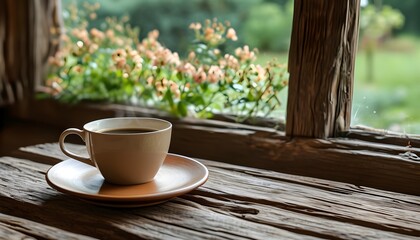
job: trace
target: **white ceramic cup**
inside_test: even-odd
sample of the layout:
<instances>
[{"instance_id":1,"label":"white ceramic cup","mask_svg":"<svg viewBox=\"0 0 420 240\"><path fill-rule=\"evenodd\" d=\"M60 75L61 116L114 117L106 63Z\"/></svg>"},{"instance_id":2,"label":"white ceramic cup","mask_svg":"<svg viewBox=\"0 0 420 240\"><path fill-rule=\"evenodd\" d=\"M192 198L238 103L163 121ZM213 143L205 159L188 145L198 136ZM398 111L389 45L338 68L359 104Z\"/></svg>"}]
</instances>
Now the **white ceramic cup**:
<instances>
[{"instance_id":1,"label":"white ceramic cup","mask_svg":"<svg viewBox=\"0 0 420 240\"><path fill-rule=\"evenodd\" d=\"M121 118L111 118L98 120L90 122L84 125L82 130L75 128L69 128L62 132L59 139L59 144L61 149L64 154L76 160L96 166L107 182L124 185L145 183L153 180L164 161L168 152L171 138L172 124L164 120L152 118L127 117ZM90 158L79 155L68 150L65 146L65 138L71 134L75 134L81 137L85 143ZM130 132L125 132L121 133L122 129L131 129ZM148 129L148 132L138 132L139 129ZM119 130L113 132L110 130Z\"/></svg>"}]
</instances>

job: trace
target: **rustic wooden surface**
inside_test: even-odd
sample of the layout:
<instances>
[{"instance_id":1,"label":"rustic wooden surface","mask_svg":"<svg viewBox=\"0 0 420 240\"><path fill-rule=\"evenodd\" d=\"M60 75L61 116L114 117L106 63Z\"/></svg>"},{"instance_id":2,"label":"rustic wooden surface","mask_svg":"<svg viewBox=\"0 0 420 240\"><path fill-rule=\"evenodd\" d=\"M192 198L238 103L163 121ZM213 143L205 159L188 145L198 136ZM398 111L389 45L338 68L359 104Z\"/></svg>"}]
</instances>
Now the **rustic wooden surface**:
<instances>
[{"instance_id":1,"label":"rustic wooden surface","mask_svg":"<svg viewBox=\"0 0 420 240\"><path fill-rule=\"evenodd\" d=\"M287 113L287 121L286 131L287 135L293 137L298 136L303 137L324 138L336 136L341 132L349 130L350 125L354 67L358 34L360 0L324 1L302 0L295 0L293 23L289 56L289 70L290 74Z\"/></svg>"},{"instance_id":2,"label":"rustic wooden surface","mask_svg":"<svg viewBox=\"0 0 420 240\"><path fill-rule=\"evenodd\" d=\"M63 129L71 127L81 128L84 123L101 118L130 116L151 117L157 117L167 119L173 123L173 133L170 151L176 153L199 158L212 159L229 163L273 170L287 173L326 179L344 182L398 192L411 194L420 195L420 189L417 185L420 181L420 138L412 136L402 136L388 135L379 133L371 134L364 132L350 132L340 138L317 139L311 138L289 138L282 132L275 129L213 120L195 119L181 119L171 118L157 111L146 110L136 107L117 105L86 104L72 106L51 101L33 101L15 109L14 115L21 119L26 119L28 124L32 122L38 122L50 127L44 131L49 132L53 129ZM0 130L0 145L3 138ZM10 136L19 135L9 132ZM7 137L4 141L10 142ZM23 129L28 128L22 124Z\"/></svg>"},{"instance_id":3,"label":"rustic wooden surface","mask_svg":"<svg viewBox=\"0 0 420 240\"><path fill-rule=\"evenodd\" d=\"M75 198L58 192L48 186L44 179L45 172L51 165L67 158L60 152L56 143L25 147L11 157L0 157L0 239L40 238L45 239L88 239L92 238L133 239L137 238L154 239L314 239L412 239L420 236L420 197L313 178L291 175L212 161L199 160L209 168L210 178L206 184L190 193L156 206L130 209L117 209L94 206ZM81 151L84 147L73 145L74 151Z\"/></svg>"}]
</instances>

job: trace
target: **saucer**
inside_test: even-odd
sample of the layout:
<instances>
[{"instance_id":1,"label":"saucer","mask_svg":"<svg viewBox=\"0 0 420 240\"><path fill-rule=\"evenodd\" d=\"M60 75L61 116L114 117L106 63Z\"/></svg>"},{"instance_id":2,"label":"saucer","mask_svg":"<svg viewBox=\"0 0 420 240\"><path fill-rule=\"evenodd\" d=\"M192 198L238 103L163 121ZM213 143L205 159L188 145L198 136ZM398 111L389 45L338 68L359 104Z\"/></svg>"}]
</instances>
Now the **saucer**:
<instances>
[{"instance_id":1,"label":"saucer","mask_svg":"<svg viewBox=\"0 0 420 240\"><path fill-rule=\"evenodd\" d=\"M153 181L147 183L136 185L118 185L107 183L102 176L97 168L78 161L73 159L69 159L59 163L50 168L46 174L46 182L53 188L61 192L75 196L91 203L104 206L121 207L128 207L147 206L157 204L186 193L200 186L205 183L208 177L208 170L204 165L193 159L184 156L168 153L164 162Z\"/></svg>"},{"instance_id":2,"label":"saucer","mask_svg":"<svg viewBox=\"0 0 420 240\"><path fill-rule=\"evenodd\" d=\"M82 201L95 205L99 206L117 208L133 208L150 206L159 204L170 200L171 198L165 200L159 201L147 201L141 202L143 201L135 202L116 202L104 201L90 200L81 198Z\"/></svg>"}]
</instances>

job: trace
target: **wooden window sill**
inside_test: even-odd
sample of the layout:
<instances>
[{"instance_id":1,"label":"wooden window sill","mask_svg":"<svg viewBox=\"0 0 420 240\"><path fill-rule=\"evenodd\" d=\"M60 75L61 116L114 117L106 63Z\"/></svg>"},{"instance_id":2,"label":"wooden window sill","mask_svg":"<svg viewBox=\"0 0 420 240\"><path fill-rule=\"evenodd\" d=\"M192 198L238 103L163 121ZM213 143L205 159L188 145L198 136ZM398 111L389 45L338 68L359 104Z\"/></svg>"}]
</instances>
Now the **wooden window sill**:
<instances>
[{"instance_id":1,"label":"wooden window sill","mask_svg":"<svg viewBox=\"0 0 420 240\"><path fill-rule=\"evenodd\" d=\"M188 156L208 159L235 164L272 170L287 173L333 180L398 192L420 195L420 189L418 185L420 178L420 138L413 136L405 136L391 135L384 132L369 132L359 129L352 130L341 137L325 139L301 138L288 139L283 132L269 127L255 126L215 120L194 119L190 118L176 119L158 111L129 106L110 104L85 104L71 105L61 104L51 100L31 100L12 107L11 115L14 117L65 128L70 127L82 127L84 123L95 119L120 116L139 116L158 117L170 120L174 125L174 131L170 151Z\"/></svg>"}]
</instances>

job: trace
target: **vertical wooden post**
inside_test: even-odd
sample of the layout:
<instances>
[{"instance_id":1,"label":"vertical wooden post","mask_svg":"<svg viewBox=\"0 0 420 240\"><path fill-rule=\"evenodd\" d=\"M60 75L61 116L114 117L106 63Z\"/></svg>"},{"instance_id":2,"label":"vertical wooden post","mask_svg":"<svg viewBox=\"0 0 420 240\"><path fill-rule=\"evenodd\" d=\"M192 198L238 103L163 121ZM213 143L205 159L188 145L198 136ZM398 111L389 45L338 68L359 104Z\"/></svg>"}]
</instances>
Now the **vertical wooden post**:
<instances>
[{"instance_id":1,"label":"vertical wooden post","mask_svg":"<svg viewBox=\"0 0 420 240\"><path fill-rule=\"evenodd\" d=\"M20 99L32 97L36 87L44 80L47 64L48 57L52 55L57 49L61 23L60 0L17 1L13 0L0 0L0 106L10 105Z\"/></svg>"},{"instance_id":2,"label":"vertical wooden post","mask_svg":"<svg viewBox=\"0 0 420 240\"><path fill-rule=\"evenodd\" d=\"M286 135L292 137L299 136L303 137L324 138L336 136L338 133L349 129L351 117L351 107L353 88L354 65L357 46L360 4L360 0L342 0L338 1L316 0L294 0L294 15L290 49L289 54L289 68L290 76L287 111L286 128Z\"/></svg>"}]
</instances>

